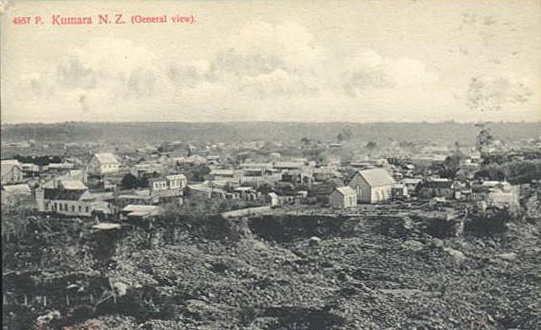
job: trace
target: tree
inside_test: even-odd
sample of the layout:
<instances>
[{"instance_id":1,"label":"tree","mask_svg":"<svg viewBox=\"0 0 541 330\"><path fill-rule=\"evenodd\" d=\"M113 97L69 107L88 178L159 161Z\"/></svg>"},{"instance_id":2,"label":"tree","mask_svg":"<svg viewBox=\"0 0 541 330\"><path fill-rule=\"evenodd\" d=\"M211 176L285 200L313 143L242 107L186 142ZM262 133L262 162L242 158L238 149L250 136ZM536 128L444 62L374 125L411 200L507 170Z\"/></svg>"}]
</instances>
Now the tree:
<instances>
[{"instance_id":1,"label":"tree","mask_svg":"<svg viewBox=\"0 0 541 330\"><path fill-rule=\"evenodd\" d=\"M350 140L353 134L349 128L344 128L337 134L337 138L338 142L340 142Z\"/></svg>"},{"instance_id":2,"label":"tree","mask_svg":"<svg viewBox=\"0 0 541 330\"><path fill-rule=\"evenodd\" d=\"M133 189L137 188L138 184L138 180L137 177L136 177L130 173L128 173L122 178L121 183L121 187L124 189Z\"/></svg>"},{"instance_id":3,"label":"tree","mask_svg":"<svg viewBox=\"0 0 541 330\"><path fill-rule=\"evenodd\" d=\"M440 171L440 176L444 178L453 179L454 179L459 170L460 160L460 155L456 154L448 156L444 161L443 166L443 167Z\"/></svg>"},{"instance_id":4,"label":"tree","mask_svg":"<svg viewBox=\"0 0 541 330\"><path fill-rule=\"evenodd\" d=\"M482 154L484 154L488 152L488 148L492 143L494 139L488 127L484 124L476 124L475 126L480 128L480 130L477 136L476 141L476 147L478 151Z\"/></svg>"},{"instance_id":5,"label":"tree","mask_svg":"<svg viewBox=\"0 0 541 330\"><path fill-rule=\"evenodd\" d=\"M372 141L371 141L366 144L366 148L372 151L372 150L376 149L377 145L378 144Z\"/></svg>"}]
</instances>

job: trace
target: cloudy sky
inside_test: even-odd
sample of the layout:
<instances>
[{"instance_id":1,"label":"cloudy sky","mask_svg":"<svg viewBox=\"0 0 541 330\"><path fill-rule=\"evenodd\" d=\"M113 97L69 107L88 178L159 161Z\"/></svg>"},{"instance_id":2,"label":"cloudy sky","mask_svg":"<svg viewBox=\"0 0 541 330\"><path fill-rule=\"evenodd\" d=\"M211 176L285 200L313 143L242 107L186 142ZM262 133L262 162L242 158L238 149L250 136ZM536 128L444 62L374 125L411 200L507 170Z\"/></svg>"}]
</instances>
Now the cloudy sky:
<instances>
[{"instance_id":1,"label":"cloudy sky","mask_svg":"<svg viewBox=\"0 0 541 330\"><path fill-rule=\"evenodd\" d=\"M408 1L247 1L220 1L140 3L19 2L8 7L2 21L2 122L119 121L294 121L311 122L334 121L368 122L385 121L540 121L541 115L541 0L451 1L422 0ZM97 15L121 13L128 18L132 15L195 15L196 24L86 25L53 26L49 24L24 26L11 23L16 16L41 15L49 22L53 14L65 16L92 16L97 24Z\"/></svg>"}]
</instances>

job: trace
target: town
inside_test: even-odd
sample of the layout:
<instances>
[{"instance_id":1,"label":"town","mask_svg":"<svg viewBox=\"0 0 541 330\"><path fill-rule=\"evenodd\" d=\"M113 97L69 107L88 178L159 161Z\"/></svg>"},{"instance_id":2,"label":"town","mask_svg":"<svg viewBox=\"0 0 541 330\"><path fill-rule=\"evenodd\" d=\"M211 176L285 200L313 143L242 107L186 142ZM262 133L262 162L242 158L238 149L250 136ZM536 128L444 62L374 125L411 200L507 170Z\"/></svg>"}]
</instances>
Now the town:
<instances>
[{"instance_id":1,"label":"town","mask_svg":"<svg viewBox=\"0 0 541 330\"><path fill-rule=\"evenodd\" d=\"M295 145L264 141L254 141L231 144L220 143L195 145L178 141L168 141L156 146L142 145L121 151L109 151L106 145L73 143L40 145L35 140L4 144L4 151L19 150L13 159L2 159L2 175L3 205L8 209L15 201L40 214L87 218L99 222L139 221L162 215L170 207L188 207L196 201L206 200L216 202L205 213L213 214L240 209L254 208L254 212L270 212L276 208L325 211L367 212L381 204L399 207L407 205L413 210L450 213L458 211L518 210L520 198L526 189L534 189L538 183L538 163L540 141L533 139L505 144L492 136L487 128L481 127L476 140L470 146L450 145L417 146L409 142L393 141L381 147L374 141L365 142L356 153L351 153L350 130L338 133L337 141L324 143L305 137ZM44 150L59 148L64 154L23 154L24 150L33 148ZM503 162L515 166L511 168L493 166Z\"/></svg>"},{"instance_id":2,"label":"town","mask_svg":"<svg viewBox=\"0 0 541 330\"><path fill-rule=\"evenodd\" d=\"M60 261L47 260L46 251L56 235L80 236L61 238L80 247L87 234L100 245L94 253L73 251L85 269L95 262L109 264L117 242L127 235L146 235L150 245L136 249L151 249L185 240L184 245L193 241L192 235L238 241L260 239L271 242L291 242L307 240L307 247L317 247L340 237L382 234L391 242L398 240L414 251L424 251L424 245L442 247L440 258L449 258L453 264L462 265L468 257L456 244L445 247L441 240L503 235L517 219L538 217L541 170L541 137L502 142L491 130L490 124L477 124L476 136L468 146L459 143L431 144L394 140L359 141L351 127L345 127L327 142L305 137L295 142L268 141L214 142L164 141L159 144L124 145L118 142L114 147L102 142L72 142L28 140L2 142L2 234L6 244L14 244L16 257L4 256L4 265L16 269L34 264L33 256L21 254L21 244L36 244L46 250L36 266L41 271ZM73 270L53 278L62 285L53 296L39 294L42 281L30 280L30 273L19 270L10 274L16 279L4 292L4 306L20 306L35 311L54 304L65 313L86 304L102 309L141 286L126 280L125 270L116 269L116 281L107 288L86 288L78 294L72 291L84 279ZM16 283L22 279L35 282L29 292ZM502 253L496 258L513 261L516 253ZM351 277L341 270L342 278ZM44 318L54 318L50 312Z\"/></svg>"}]
</instances>

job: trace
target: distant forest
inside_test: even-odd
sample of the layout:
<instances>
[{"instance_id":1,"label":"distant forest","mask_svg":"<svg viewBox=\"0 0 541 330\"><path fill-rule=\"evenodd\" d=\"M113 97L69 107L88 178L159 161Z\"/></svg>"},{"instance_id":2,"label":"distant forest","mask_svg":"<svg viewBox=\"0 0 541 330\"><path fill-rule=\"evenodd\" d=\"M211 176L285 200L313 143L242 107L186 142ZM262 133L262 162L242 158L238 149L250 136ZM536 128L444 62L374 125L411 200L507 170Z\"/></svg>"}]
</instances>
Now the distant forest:
<instances>
[{"instance_id":1,"label":"distant forest","mask_svg":"<svg viewBox=\"0 0 541 330\"><path fill-rule=\"evenodd\" d=\"M280 142L297 142L306 137L315 141L333 142L341 132L349 131L351 140L374 141L394 140L443 144L449 145L457 141L463 145L473 145L479 129L472 123L456 123L452 122L432 123L298 123L263 122L198 123L173 122L103 123L89 123L68 122L52 124L10 124L2 125L2 142L18 142L30 140L45 142L102 142L116 144L159 144L165 141L178 141L195 143L210 142L223 142L228 143L244 141L262 140ZM488 125L494 137L506 141L541 137L541 123L493 123Z\"/></svg>"}]
</instances>

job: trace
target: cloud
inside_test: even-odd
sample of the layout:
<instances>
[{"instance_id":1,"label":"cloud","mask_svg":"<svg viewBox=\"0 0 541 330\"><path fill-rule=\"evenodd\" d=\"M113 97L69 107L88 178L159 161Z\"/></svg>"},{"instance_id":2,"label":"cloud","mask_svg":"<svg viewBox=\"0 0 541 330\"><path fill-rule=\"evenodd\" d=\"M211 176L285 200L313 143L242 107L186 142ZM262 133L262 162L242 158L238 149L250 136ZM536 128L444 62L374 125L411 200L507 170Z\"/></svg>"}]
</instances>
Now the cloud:
<instances>
[{"instance_id":1,"label":"cloud","mask_svg":"<svg viewBox=\"0 0 541 330\"><path fill-rule=\"evenodd\" d=\"M222 43L220 51L207 61L201 61L193 63L170 63L166 68L167 76L174 87L177 95L189 96L195 92L203 93L202 88L208 92L226 89L232 94L239 98L258 99L266 99L280 97L288 98L312 95L325 86L324 77L318 72L325 57L324 49L315 45L313 37L304 27L295 23L286 23L279 25L273 25L262 22L252 22L247 24L235 34L228 38Z\"/></svg>"},{"instance_id":2,"label":"cloud","mask_svg":"<svg viewBox=\"0 0 541 330\"><path fill-rule=\"evenodd\" d=\"M344 58L326 49L301 25L294 23L273 25L262 22L250 22L223 40L215 52L197 60L186 60L182 54L162 58L146 45L118 38L103 38L91 39L83 46L70 50L47 70L24 73L19 80L20 92L17 105L24 110L25 119L42 120L47 117L62 120L189 120L193 121L248 120L382 121L389 120L438 120L454 119L457 113L466 114L464 90L448 89L440 83L438 74L418 58L385 55L359 45L353 56ZM480 76L469 82L467 98L471 108L496 109L508 104L525 104L531 101L533 86L517 79ZM453 92L462 95L456 99Z\"/></svg>"},{"instance_id":3,"label":"cloud","mask_svg":"<svg viewBox=\"0 0 541 330\"><path fill-rule=\"evenodd\" d=\"M512 76L496 75L482 75L482 76L471 77L466 95L467 95L467 103L470 109L477 111L499 111L506 107L527 103L532 99L533 93L530 83L522 79L518 79Z\"/></svg>"},{"instance_id":4,"label":"cloud","mask_svg":"<svg viewBox=\"0 0 541 330\"><path fill-rule=\"evenodd\" d=\"M347 94L351 96L357 96L367 90L382 89L380 90L397 89L425 89L432 86L438 82L438 75L427 70L422 62L416 59L404 58L385 58L371 49L361 53L353 58L343 75L344 77L343 86Z\"/></svg>"},{"instance_id":5,"label":"cloud","mask_svg":"<svg viewBox=\"0 0 541 330\"><path fill-rule=\"evenodd\" d=\"M236 34L230 37L226 42L226 47L232 48L239 57L248 58L256 57L268 54L272 54L283 62L283 65L289 69L300 68L309 68L319 65L325 56L325 52L323 48L317 46L313 36L305 27L297 23L289 22L277 25L273 25L263 22L249 22Z\"/></svg>"}]
</instances>

